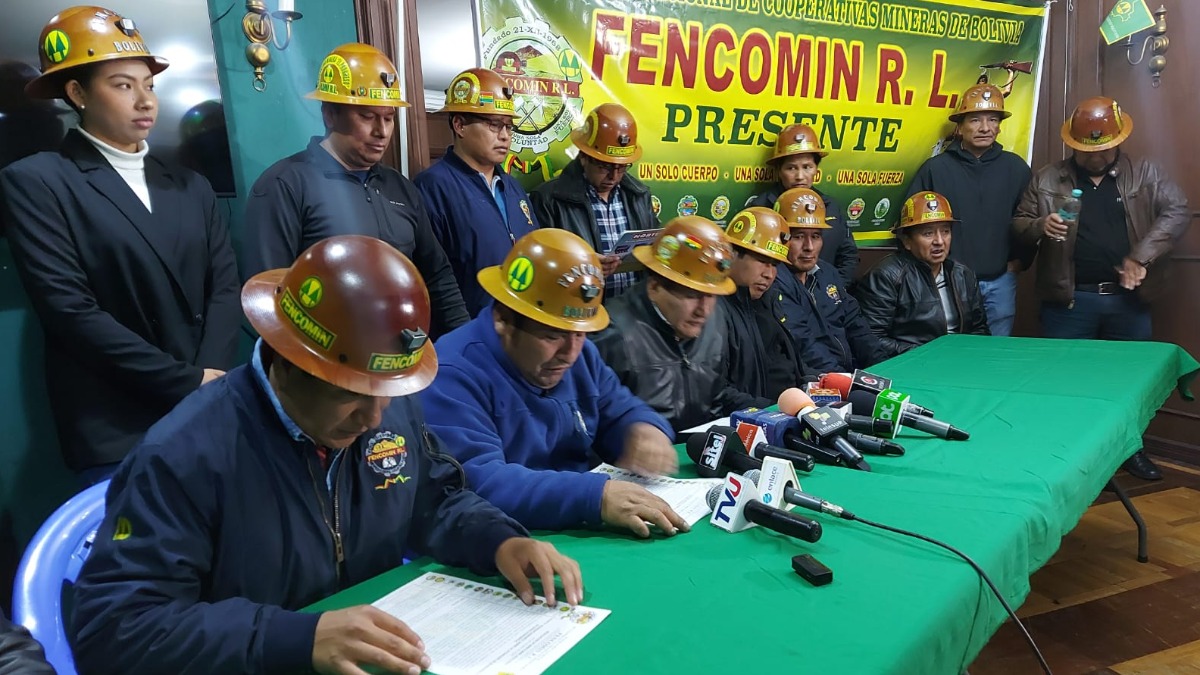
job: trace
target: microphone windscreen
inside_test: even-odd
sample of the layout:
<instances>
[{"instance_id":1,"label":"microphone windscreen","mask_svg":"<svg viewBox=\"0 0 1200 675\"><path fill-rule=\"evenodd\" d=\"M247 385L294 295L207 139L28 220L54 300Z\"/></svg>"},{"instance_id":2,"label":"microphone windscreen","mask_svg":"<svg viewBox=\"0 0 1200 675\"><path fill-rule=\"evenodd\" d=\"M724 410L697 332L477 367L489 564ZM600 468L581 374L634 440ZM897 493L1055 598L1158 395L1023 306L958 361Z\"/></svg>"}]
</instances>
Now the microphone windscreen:
<instances>
[{"instance_id":1,"label":"microphone windscreen","mask_svg":"<svg viewBox=\"0 0 1200 675\"><path fill-rule=\"evenodd\" d=\"M838 389L843 399L848 399L852 382L852 378L850 374L844 373L826 373L821 378L819 383L821 388Z\"/></svg>"},{"instance_id":2,"label":"microphone windscreen","mask_svg":"<svg viewBox=\"0 0 1200 675\"><path fill-rule=\"evenodd\" d=\"M756 469L753 469L743 474L746 479L751 482L757 485L762 475L760 470Z\"/></svg>"},{"instance_id":3,"label":"microphone windscreen","mask_svg":"<svg viewBox=\"0 0 1200 675\"><path fill-rule=\"evenodd\" d=\"M686 451L689 457L693 462L698 463L702 454L706 441L707 434L703 433L693 433L686 443Z\"/></svg>"},{"instance_id":4,"label":"microphone windscreen","mask_svg":"<svg viewBox=\"0 0 1200 675\"><path fill-rule=\"evenodd\" d=\"M855 411L861 411L859 414L871 416L875 409L875 402L878 395L862 390L850 392L849 399Z\"/></svg>"},{"instance_id":5,"label":"microphone windscreen","mask_svg":"<svg viewBox=\"0 0 1200 675\"><path fill-rule=\"evenodd\" d=\"M781 412L794 416L803 408L804 400L809 397L801 389L793 387L783 390L779 396L778 401L778 406Z\"/></svg>"},{"instance_id":6,"label":"microphone windscreen","mask_svg":"<svg viewBox=\"0 0 1200 675\"><path fill-rule=\"evenodd\" d=\"M712 486L706 496L706 502L710 510L711 509L715 509L724 485L723 483Z\"/></svg>"}]
</instances>

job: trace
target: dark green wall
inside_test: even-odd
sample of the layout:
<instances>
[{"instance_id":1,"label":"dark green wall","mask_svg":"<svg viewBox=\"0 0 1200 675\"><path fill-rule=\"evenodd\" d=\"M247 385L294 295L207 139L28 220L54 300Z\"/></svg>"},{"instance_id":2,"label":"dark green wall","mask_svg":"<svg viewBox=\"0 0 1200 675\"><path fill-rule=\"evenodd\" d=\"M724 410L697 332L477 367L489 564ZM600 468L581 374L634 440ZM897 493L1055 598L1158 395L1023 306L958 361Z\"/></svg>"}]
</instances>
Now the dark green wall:
<instances>
[{"instance_id":1,"label":"dark green wall","mask_svg":"<svg viewBox=\"0 0 1200 675\"><path fill-rule=\"evenodd\" d=\"M300 0L297 4L304 17L293 25L293 41L282 53L271 47L272 59L266 70L267 89L262 94L251 88L252 71L244 56L246 41L240 29L245 2L230 0L208 0L221 88L229 130L238 198L222 200L235 240L239 244L245 197L257 176L273 162L304 147L311 135L323 133L318 104L302 97L314 87L317 67L331 48L357 39L353 0ZM0 237L0 607L8 608L12 577L21 551L44 519L76 490L75 480L62 463L46 401L42 372L42 336L13 268L7 241Z\"/></svg>"}]
</instances>

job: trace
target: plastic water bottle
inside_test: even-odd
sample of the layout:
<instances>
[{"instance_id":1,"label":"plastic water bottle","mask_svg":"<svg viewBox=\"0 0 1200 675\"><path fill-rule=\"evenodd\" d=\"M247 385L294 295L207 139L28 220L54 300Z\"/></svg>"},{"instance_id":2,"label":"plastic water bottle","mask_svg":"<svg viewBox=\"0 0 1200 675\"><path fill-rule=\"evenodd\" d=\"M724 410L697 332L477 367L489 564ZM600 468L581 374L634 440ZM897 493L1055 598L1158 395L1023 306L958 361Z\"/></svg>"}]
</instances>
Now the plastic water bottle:
<instances>
[{"instance_id":1,"label":"plastic water bottle","mask_svg":"<svg viewBox=\"0 0 1200 675\"><path fill-rule=\"evenodd\" d=\"M1059 216L1069 227L1077 222L1082 206L1081 200L1083 192L1077 188L1072 190L1070 197L1065 200L1058 211ZM1055 237L1055 241L1065 241L1066 237Z\"/></svg>"}]
</instances>

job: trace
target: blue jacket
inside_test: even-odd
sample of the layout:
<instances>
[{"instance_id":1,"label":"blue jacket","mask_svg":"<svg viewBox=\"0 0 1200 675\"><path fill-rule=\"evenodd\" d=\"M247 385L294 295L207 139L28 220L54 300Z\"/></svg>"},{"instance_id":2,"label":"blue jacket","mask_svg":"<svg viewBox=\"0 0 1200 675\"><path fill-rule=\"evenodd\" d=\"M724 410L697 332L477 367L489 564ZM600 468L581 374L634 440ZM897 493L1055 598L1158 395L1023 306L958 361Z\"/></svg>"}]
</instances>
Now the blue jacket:
<instances>
[{"instance_id":1,"label":"blue jacket","mask_svg":"<svg viewBox=\"0 0 1200 675\"><path fill-rule=\"evenodd\" d=\"M779 263L775 282L769 291L783 324L791 334L806 372L817 373L851 371L856 368L866 368L885 358L879 340L872 332L856 300L845 289L836 271L827 271L819 265L807 275L807 283L802 285L791 266Z\"/></svg>"},{"instance_id":2,"label":"blue jacket","mask_svg":"<svg viewBox=\"0 0 1200 675\"><path fill-rule=\"evenodd\" d=\"M504 351L493 325L491 306L486 308L472 321L440 339L436 345L440 366L437 378L421 395L431 426L464 467L473 490L531 529L559 529L600 525L601 496L607 476L587 472L601 461L613 463L621 456L627 429L634 423L645 422L661 429L670 439L673 435L669 424L619 382L615 373L603 362L591 341L586 341L578 358L557 386L546 391L526 382Z\"/></svg>"},{"instance_id":3,"label":"blue jacket","mask_svg":"<svg viewBox=\"0 0 1200 675\"><path fill-rule=\"evenodd\" d=\"M347 449L331 452L330 470L325 472L312 443L280 409L264 377L254 364L240 367L194 393L154 426L118 470L107 493L106 514L76 588L74 652L79 673L276 673L310 669L317 615L295 610L400 565L407 549L486 575L495 574L495 551L504 540L525 534L524 529L465 488L460 467L436 449L415 397L397 397L384 413L380 426L365 433Z\"/></svg>"},{"instance_id":4,"label":"blue jacket","mask_svg":"<svg viewBox=\"0 0 1200 675\"><path fill-rule=\"evenodd\" d=\"M494 167L504 194L506 214L502 214L491 192L478 173L454 153L451 145L442 158L414 179L422 195L435 233L449 259L469 314L473 316L490 303L491 298L478 283L475 273L486 267L500 265L516 240L538 227L528 196L520 184L499 166Z\"/></svg>"}]
</instances>

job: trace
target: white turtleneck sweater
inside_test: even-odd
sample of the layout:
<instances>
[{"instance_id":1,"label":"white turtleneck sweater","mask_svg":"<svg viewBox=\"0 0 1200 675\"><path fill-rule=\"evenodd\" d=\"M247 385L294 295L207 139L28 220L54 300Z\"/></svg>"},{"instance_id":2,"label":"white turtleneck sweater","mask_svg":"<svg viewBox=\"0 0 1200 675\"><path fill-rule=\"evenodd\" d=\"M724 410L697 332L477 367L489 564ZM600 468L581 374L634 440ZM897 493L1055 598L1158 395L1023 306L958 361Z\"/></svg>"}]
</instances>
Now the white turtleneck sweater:
<instances>
[{"instance_id":1,"label":"white turtleneck sweater","mask_svg":"<svg viewBox=\"0 0 1200 675\"><path fill-rule=\"evenodd\" d=\"M148 143L142 142L139 151L132 153L122 151L106 143L80 127L78 131L90 142L94 145L127 184L145 206L147 210L152 212L150 196L144 170L144 159L148 151Z\"/></svg>"}]
</instances>

